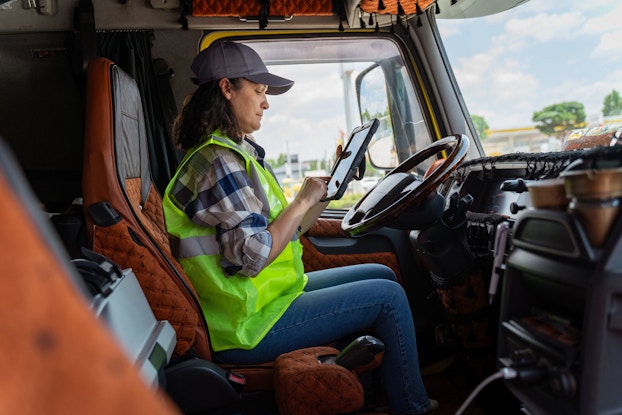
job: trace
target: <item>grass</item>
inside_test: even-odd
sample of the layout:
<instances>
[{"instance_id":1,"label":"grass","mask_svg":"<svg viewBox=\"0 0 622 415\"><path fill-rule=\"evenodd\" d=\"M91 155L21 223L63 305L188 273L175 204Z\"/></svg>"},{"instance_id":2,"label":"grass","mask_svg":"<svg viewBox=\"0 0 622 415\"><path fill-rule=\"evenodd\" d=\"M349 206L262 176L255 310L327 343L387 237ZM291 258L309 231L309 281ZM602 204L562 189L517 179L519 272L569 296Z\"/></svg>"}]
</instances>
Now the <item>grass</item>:
<instances>
[{"instance_id":1,"label":"grass","mask_svg":"<svg viewBox=\"0 0 622 415\"><path fill-rule=\"evenodd\" d=\"M354 194L346 193L342 198L338 200L334 200L329 203L328 208L335 209L349 209L357 203L361 198L363 194Z\"/></svg>"}]
</instances>

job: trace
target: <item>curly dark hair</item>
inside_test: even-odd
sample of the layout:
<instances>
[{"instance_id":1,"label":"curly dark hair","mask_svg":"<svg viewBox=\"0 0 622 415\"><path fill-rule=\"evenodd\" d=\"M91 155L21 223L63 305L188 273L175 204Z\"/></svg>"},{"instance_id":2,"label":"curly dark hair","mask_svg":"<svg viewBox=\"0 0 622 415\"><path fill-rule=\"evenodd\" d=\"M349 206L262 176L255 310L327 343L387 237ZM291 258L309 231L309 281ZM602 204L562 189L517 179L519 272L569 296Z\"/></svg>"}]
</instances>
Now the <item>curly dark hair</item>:
<instances>
[{"instance_id":1,"label":"curly dark hair","mask_svg":"<svg viewBox=\"0 0 622 415\"><path fill-rule=\"evenodd\" d=\"M203 84L191 95L184 101L182 109L175 119L172 128L173 141L182 149L187 150L204 141L210 133L218 129L230 138L239 143L244 139L237 119L234 115L230 102L223 95L219 86L219 80L213 80ZM241 78L228 79L234 89L241 88Z\"/></svg>"}]
</instances>

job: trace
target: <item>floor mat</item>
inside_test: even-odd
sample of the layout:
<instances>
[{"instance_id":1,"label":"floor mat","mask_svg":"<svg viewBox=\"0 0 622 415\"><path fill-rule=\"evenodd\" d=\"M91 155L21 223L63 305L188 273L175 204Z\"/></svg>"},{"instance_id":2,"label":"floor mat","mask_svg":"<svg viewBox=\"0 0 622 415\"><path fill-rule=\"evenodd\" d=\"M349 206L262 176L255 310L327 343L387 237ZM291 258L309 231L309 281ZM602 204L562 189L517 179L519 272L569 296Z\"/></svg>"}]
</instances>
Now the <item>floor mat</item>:
<instances>
[{"instance_id":1,"label":"floor mat","mask_svg":"<svg viewBox=\"0 0 622 415\"><path fill-rule=\"evenodd\" d=\"M431 413L435 415L453 415L458 411L465 401L483 379L478 378L464 356L456 355L432 367L423 368L422 372L425 385L430 398L439 401L439 408ZM515 415L522 414L519 403L509 391L501 380L495 380L483 388L480 392L464 410L463 415Z\"/></svg>"}]
</instances>

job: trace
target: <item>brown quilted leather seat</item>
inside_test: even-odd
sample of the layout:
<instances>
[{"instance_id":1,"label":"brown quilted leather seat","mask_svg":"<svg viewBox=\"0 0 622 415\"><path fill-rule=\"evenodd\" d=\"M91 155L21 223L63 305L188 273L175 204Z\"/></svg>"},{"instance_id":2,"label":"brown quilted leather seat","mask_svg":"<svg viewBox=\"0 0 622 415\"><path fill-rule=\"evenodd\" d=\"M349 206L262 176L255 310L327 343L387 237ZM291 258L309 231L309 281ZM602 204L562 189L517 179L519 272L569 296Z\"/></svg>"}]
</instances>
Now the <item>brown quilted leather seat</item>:
<instances>
[{"instance_id":1,"label":"brown quilted leather seat","mask_svg":"<svg viewBox=\"0 0 622 415\"><path fill-rule=\"evenodd\" d=\"M83 197L87 228L87 238L93 250L106 256L124 268L133 268L157 319L170 321L176 331L178 340L175 353L181 356L191 348L202 358L211 359L206 328L200 309L193 291L181 268L171 254L165 229L160 197L151 180L144 120L140 94L134 80L107 58L97 58L90 62L88 69L86 123L83 174Z\"/></svg>"},{"instance_id":2,"label":"brown quilted leather seat","mask_svg":"<svg viewBox=\"0 0 622 415\"><path fill-rule=\"evenodd\" d=\"M337 355L339 351L331 347L319 346L286 353L278 357L275 362L275 390L280 415L326 415L350 413L361 409L364 404L364 390L355 373L334 363L322 362L323 358Z\"/></svg>"}]
</instances>

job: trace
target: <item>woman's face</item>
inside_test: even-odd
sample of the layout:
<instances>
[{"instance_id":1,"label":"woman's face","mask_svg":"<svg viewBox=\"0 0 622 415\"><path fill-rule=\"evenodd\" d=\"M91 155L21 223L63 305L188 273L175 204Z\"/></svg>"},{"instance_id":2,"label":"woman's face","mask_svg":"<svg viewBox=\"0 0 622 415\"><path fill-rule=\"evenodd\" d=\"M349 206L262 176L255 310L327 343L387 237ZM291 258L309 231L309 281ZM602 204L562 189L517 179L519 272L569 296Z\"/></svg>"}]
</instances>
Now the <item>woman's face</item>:
<instances>
[{"instance_id":1,"label":"woman's face","mask_svg":"<svg viewBox=\"0 0 622 415\"><path fill-rule=\"evenodd\" d=\"M245 79L241 79L241 87L237 90L226 78L221 81L221 86L224 95L230 102L243 134L251 134L256 131L261 127L261 121L264 110L268 109L269 105L266 96L267 86L262 84L255 83Z\"/></svg>"}]
</instances>

